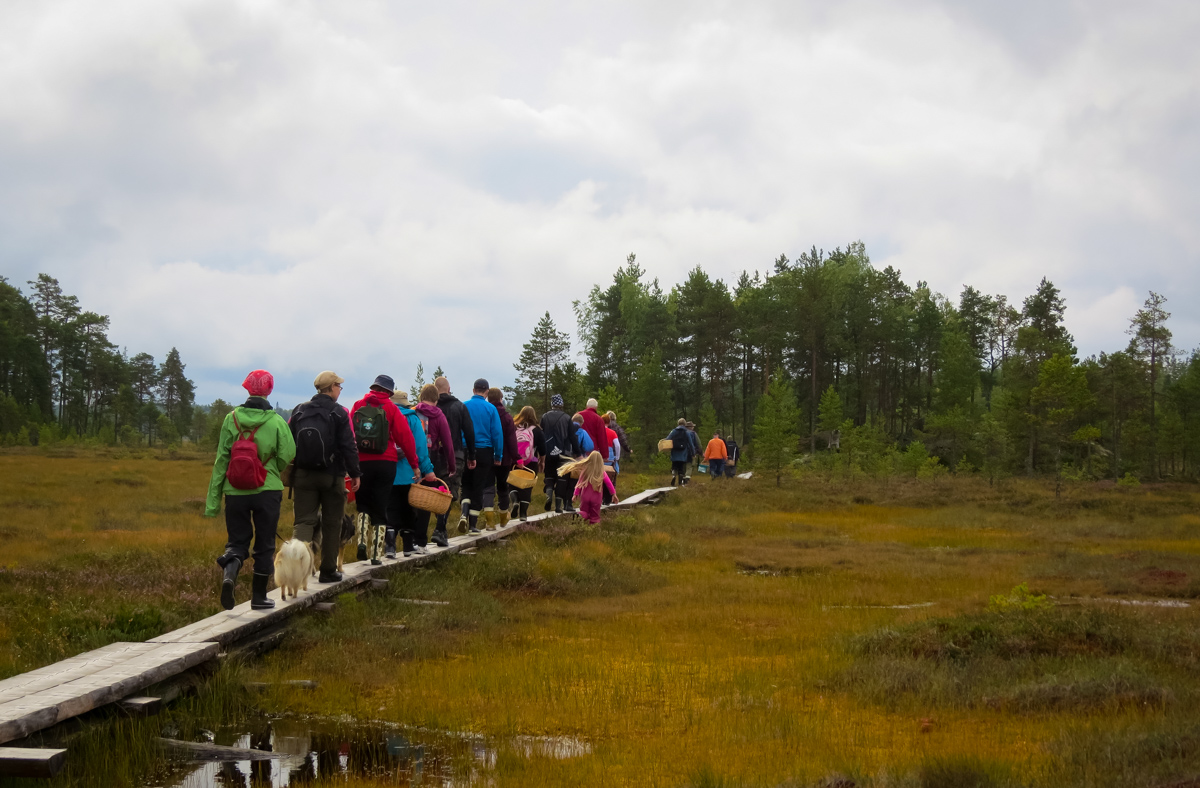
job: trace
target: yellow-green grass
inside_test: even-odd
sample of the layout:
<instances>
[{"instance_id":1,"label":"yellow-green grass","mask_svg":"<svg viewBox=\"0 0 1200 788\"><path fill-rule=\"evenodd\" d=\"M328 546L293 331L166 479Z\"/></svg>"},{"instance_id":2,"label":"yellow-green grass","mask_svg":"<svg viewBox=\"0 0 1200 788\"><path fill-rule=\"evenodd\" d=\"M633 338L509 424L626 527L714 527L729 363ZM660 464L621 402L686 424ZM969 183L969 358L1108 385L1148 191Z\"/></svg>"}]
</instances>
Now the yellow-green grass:
<instances>
[{"instance_id":1,"label":"yellow-green grass","mask_svg":"<svg viewBox=\"0 0 1200 788\"><path fill-rule=\"evenodd\" d=\"M318 679L317 692L266 692L258 701L267 712L342 716L495 737L501 754L478 778L489 785L809 785L837 772L874 785L1002 784L1153 785L1200 774L1197 664L1189 651L1199 622L1196 608L1118 606L1096 598L1192 600L1200 596L1196 489L1186 486L1114 489L1099 484L1070 488L1061 499L1040 482L1011 481L994 487L975 479L839 483L801 477L778 491L770 481L695 482L657 507L606 517L600 527L552 525L485 550L394 576L385 593L342 598L335 616L302 618L282 648L244 671L254 680ZM27 453L0 455L0 491L8 556L0 562L0 676L132 634L119 617L138 610L147 636L217 610L215 556L224 541L223 522L201 518L198 503L209 477L206 458L183 460ZM503 746L513 735L573 736L590 743L590 754L558 760ZM989 612L989 599L1023 582L1058 605L1028 612ZM950 649L962 631L997 637L999 645L944 659L912 648ZM665 481L662 477L625 474L622 494ZM413 598L449 601L445 606L412 605Z\"/></svg>"}]
</instances>

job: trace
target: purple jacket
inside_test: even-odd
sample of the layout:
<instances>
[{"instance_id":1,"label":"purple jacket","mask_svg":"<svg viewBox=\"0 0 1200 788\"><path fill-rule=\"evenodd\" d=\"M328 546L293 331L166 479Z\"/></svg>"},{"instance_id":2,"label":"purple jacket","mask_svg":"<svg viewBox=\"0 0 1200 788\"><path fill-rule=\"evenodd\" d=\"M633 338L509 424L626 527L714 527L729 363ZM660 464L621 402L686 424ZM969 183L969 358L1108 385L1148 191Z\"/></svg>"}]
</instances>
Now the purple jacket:
<instances>
[{"instance_id":1,"label":"purple jacket","mask_svg":"<svg viewBox=\"0 0 1200 788\"><path fill-rule=\"evenodd\" d=\"M504 445L501 460L502 467L514 467L520 459L520 455L517 449L517 442L515 424L513 418L504 405L500 404L496 406L499 413L504 440Z\"/></svg>"},{"instance_id":2,"label":"purple jacket","mask_svg":"<svg viewBox=\"0 0 1200 788\"><path fill-rule=\"evenodd\" d=\"M448 422L442 411L433 403L421 402L413 409L428 419L429 429L429 447L432 461L434 455L438 455L447 462L449 474L454 474L457 469L453 441Z\"/></svg>"}]
</instances>

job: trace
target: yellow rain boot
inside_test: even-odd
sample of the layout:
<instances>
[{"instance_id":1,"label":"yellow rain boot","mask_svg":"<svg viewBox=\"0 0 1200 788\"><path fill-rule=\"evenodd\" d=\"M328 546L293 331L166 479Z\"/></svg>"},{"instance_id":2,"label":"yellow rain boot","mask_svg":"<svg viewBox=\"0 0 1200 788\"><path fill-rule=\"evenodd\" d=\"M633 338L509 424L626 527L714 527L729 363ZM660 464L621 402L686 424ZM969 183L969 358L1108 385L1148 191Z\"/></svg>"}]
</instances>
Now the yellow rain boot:
<instances>
[{"instance_id":1,"label":"yellow rain boot","mask_svg":"<svg viewBox=\"0 0 1200 788\"><path fill-rule=\"evenodd\" d=\"M485 522L484 530L491 531L495 529L495 513L494 508L489 508L482 511L481 514Z\"/></svg>"},{"instance_id":2,"label":"yellow rain boot","mask_svg":"<svg viewBox=\"0 0 1200 788\"><path fill-rule=\"evenodd\" d=\"M510 513L507 509L499 512L499 527L503 528L507 526L509 522L510 518Z\"/></svg>"}]
</instances>

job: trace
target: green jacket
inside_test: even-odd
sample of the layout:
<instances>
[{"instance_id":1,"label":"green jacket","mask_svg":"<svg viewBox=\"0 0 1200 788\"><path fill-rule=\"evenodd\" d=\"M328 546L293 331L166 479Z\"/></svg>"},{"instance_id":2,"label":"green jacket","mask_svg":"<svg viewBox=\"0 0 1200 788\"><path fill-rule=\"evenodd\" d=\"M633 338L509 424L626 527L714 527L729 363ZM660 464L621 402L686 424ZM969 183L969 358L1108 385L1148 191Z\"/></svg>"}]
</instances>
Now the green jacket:
<instances>
[{"instance_id":1,"label":"green jacket","mask_svg":"<svg viewBox=\"0 0 1200 788\"><path fill-rule=\"evenodd\" d=\"M280 475L295 456L295 445L288 423L273 410L242 405L226 416L221 430L206 502L205 516L217 516L220 511L222 495L248 495L267 490L282 490L283 486ZM267 470L267 478L262 486L253 490L240 490L233 487L225 477L231 454L231 447L237 436L234 421L234 414L243 430L250 430L262 424L255 434L254 439L258 447L259 456Z\"/></svg>"}]
</instances>

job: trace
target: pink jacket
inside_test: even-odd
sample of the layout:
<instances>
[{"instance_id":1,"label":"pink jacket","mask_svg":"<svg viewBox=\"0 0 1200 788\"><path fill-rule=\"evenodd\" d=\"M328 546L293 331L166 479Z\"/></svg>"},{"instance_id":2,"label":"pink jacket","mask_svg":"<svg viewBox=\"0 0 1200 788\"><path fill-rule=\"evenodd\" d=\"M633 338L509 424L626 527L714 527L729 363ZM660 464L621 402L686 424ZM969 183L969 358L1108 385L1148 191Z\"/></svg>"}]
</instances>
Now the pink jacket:
<instances>
[{"instance_id":1,"label":"pink jacket","mask_svg":"<svg viewBox=\"0 0 1200 788\"><path fill-rule=\"evenodd\" d=\"M444 414L436 405L426 402L421 402L413 409L428 419L429 432L428 437L430 450L440 452L443 457L447 458L448 471L452 476L456 471L456 460L452 436L447 419Z\"/></svg>"}]
</instances>

